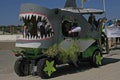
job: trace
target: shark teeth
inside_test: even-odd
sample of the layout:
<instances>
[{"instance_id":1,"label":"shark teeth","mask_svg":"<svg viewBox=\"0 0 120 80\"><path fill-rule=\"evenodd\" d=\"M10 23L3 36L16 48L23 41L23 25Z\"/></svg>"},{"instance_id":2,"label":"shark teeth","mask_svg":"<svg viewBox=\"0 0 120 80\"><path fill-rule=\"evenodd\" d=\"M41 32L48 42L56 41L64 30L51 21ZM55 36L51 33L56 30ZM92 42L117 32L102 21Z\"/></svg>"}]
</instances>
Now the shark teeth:
<instances>
[{"instance_id":1,"label":"shark teeth","mask_svg":"<svg viewBox=\"0 0 120 80\"><path fill-rule=\"evenodd\" d=\"M38 40L46 40L51 38L55 35L51 34L49 35L45 35L37 37L26 37L26 38L21 35L17 36L16 39L19 40L30 40L28 41L33 40L35 40L33 41Z\"/></svg>"},{"instance_id":2,"label":"shark teeth","mask_svg":"<svg viewBox=\"0 0 120 80\"><path fill-rule=\"evenodd\" d=\"M40 17L41 19L42 20L46 20L48 18L45 16L40 14L30 13L22 13L19 15L19 19L24 19L29 20L33 17L31 16L35 16L36 18L37 21Z\"/></svg>"},{"instance_id":3,"label":"shark teeth","mask_svg":"<svg viewBox=\"0 0 120 80\"><path fill-rule=\"evenodd\" d=\"M41 35L39 30L36 31L38 31L36 36L31 36L31 34L28 35L30 36L24 37L23 36L26 36L24 35L21 37L18 38L18 40L43 40L48 39L54 36L53 28L52 27L49 20L48 20L47 16L41 14L35 13L21 13L19 16L20 20L24 20L22 21L27 20L28 20L28 21L33 19L33 17L36 21L37 23L39 20L40 24L38 27L41 25L41 21L45 20L47 23L45 27L46 30L46 34L42 35ZM38 22L37 24L39 24ZM48 29L48 33L47 31ZM50 29L50 33L49 31Z\"/></svg>"}]
</instances>

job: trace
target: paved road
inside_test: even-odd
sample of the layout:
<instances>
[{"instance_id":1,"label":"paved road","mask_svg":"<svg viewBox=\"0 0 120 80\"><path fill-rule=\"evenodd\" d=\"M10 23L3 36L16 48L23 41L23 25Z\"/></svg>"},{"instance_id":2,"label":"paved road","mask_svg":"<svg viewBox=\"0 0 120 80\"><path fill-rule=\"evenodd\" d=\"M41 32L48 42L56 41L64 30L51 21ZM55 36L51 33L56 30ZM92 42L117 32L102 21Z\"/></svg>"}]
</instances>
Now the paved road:
<instances>
[{"instance_id":1,"label":"paved road","mask_svg":"<svg viewBox=\"0 0 120 80\"><path fill-rule=\"evenodd\" d=\"M1 42L0 40L0 51L3 50L11 50L15 49L15 42Z\"/></svg>"},{"instance_id":2,"label":"paved road","mask_svg":"<svg viewBox=\"0 0 120 80\"><path fill-rule=\"evenodd\" d=\"M50 79L51 80L120 80L120 50L113 50L115 51L111 51L109 55L104 55L105 59L104 60L104 65L98 68L94 68L89 65L90 64L85 63L81 63L79 68L75 68L67 65L65 66L60 67L57 72L55 77ZM10 53L13 53L9 50L0 50L0 80L43 80L39 77L35 76L19 77L14 73L14 65L15 61L17 58Z\"/></svg>"}]
</instances>

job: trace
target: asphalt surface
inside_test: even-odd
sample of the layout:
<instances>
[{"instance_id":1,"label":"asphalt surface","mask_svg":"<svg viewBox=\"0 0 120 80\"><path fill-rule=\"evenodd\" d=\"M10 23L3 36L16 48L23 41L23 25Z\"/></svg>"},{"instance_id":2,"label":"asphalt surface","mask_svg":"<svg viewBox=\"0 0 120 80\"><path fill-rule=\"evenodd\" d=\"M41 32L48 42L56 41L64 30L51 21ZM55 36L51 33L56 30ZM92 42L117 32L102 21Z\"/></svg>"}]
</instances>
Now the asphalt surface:
<instances>
[{"instance_id":1,"label":"asphalt surface","mask_svg":"<svg viewBox=\"0 0 120 80\"><path fill-rule=\"evenodd\" d=\"M53 78L49 79L50 80L120 80L120 49L115 49L117 50L111 50L109 55L104 55L104 58L103 65L98 68L95 68L91 66L87 63L81 63L78 68L72 66L66 65L59 67L57 72ZM25 77L20 77L15 74L14 69L14 64L17 58L13 55L11 50L9 49L11 48L7 49L3 48L6 50L0 50L0 80L43 80L40 77L36 76L30 76L32 75ZM14 48L13 46L12 50Z\"/></svg>"},{"instance_id":2,"label":"asphalt surface","mask_svg":"<svg viewBox=\"0 0 120 80\"><path fill-rule=\"evenodd\" d=\"M10 42L6 41L8 42L4 41L0 41L0 50L10 50L15 49L15 42Z\"/></svg>"}]
</instances>

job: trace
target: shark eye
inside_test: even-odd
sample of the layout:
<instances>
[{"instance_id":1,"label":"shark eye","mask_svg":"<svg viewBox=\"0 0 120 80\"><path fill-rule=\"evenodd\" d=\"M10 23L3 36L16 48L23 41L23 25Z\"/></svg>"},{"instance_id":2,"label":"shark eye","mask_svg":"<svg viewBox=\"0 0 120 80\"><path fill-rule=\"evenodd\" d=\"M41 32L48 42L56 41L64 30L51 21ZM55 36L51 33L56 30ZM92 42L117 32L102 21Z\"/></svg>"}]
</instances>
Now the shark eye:
<instances>
[{"instance_id":1,"label":"shark eye","mask_svg":"<svg viewBox=\"0 0 120 80\"><path fill-rule=\"evenodd\" d=\"M20 21L21 19L24 23L23 29L22 30L22 34L20 38L19 36L17 40L42 40L45 39L43 40L50 38L52 38L54 35L54 31L52 26L49 20L48 21L48 17L44 15L36 13L21 13L20 16Z\"/></svg>"}]
</instances>

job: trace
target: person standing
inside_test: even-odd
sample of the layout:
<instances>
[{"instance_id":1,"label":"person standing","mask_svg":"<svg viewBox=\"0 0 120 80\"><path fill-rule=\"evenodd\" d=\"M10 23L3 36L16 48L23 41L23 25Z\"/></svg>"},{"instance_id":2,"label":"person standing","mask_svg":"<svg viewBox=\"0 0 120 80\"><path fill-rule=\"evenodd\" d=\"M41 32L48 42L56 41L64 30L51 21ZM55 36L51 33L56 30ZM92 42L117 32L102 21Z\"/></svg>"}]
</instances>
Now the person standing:
<instances>
[{"instance_id":1,"label":"person standing","mask_svg":"<svg viewBox=\"0 0 120 80\"><path fill-rule=\"evenodd\" d=\"M110 37L109 39L107 36L107 26L108 28L107 23L107 18L105 16L102 21L102 32L103 40L101 40L107 43L104 43L104 45L107 49L108 46L108 49L111 49L112 42Z\"/></svg>"},{"instance_id":2,"label":"person standing","mask_svg":"<svg viewBox=\"0 0 120 80\"><path fill-rule=\"evenodd\" d=\"M47 22L44 20L43 19L42 24L40 27L40 32L42 39L44 35L46 38L46 31L45 27Z\"/></svg>"},{"instance_id":3,"label":"person standing","mask_svg":"<svg viewBox=\"0 0 120 80\"><path fill-rule=\"evenodd\" d=\"M26 38L27 36L27 26L28 25L24 24L23 29L23 38Z\"/></svg>"},{"instance_id":4,"label":"person standing","mask_svg":"<svg viewBox=\"0 0 120 80\"><path fill-rule=\"evenodd\" d=\"M96 30L97 26L97 22L95 17L93 13L91 13L88 19L88 21Z\"/></svg>"}]
</instances>

